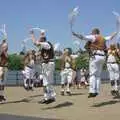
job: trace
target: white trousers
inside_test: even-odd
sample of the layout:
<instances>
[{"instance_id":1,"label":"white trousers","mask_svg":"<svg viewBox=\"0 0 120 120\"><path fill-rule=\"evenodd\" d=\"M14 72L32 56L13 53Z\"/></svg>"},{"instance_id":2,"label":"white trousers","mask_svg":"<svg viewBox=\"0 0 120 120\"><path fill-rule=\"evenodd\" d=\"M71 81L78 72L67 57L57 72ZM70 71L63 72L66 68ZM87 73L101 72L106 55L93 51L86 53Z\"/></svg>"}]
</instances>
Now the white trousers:
<instances>
[{"instance_id":1,"label":"white trousers","mask_svg":"<svg viewBox=\"0 0 120 120\"><path fill-rule=\"evenodd\" d=\"M3 74L4 76L4 67L0 67L0 96L3 96L4 94L4 81L3 78L4 80Z\"/></svg>"},{"instance_id":2,"label":"white trousers","mask_svg":"<svg viewBox=\"0 0 120 120\"><path fill-rule=\"evenodd\" d=\"M65 68L65 69L61 71L61 84L65 84L66 83L71 84L72 83L73 75L73 70L70 68Z\"/></svg>"},{"instance_id":3,"label":"white trousers","mask_svg":"<svg viewBox=\"0 0 120 120\"><path fill-rule=\"evenodd\" d=\"M33 79L34 73L34 69L33 69L29 67L25 66L24 71L22 71L24 76L24 86L26 87L31 86L29 87L33 87ZM31 80L32 80L32 81L31 82Z\"/></svg>"},{"instance_id":4,"label":"white trousers","mask_svg":"<svg viewBox=\"0 0 120 120\"><path fill-rule=\"evenodd\" d=\"M53 62L49 62L47 63L42 63L42 69L43 81L43 85L44 89L43 87L44 93L44 97L46 100L51 98L55 97L56 94L54 89L53 86L54 81L54 77L55 63Z\"/></svg>"},{"instance_id":5,"label":"white trousers","mask_svg":"<svg viewBox=\"0 0 120 120\"><path fill-rule=\"evenodd\" d=\"M63 87L66 83L66 87L67 91L70 91L70 84L72 84L74 76L74 71L70 68L65 68L65 69L61 71L61 80L62 90L60 91L64 91L65 89L65 87Z\"/></svg>"},{"instance_id":6,"label":"white trousers","mask_svg":"<svg viewBox=\"0 0 120 120\"><path fill-rule=\"evenodd\" d=\"M113 88L111 89L118 90L119 88L119 84L118 84L120 81L119 80L119 76L120 78L119 73L120 75L119 70L119 65L116 63L109 63L108 62L107 67L109 74L109 76L111 81L114 81L114 85L112 86ZM119 82L118 82L118 81L119 81Z\"/></svg>"},{"instance_id":7,"label":"white trousers","mask_svg":"<svg viewBox=\"0 0 120 120\"><path fill-rule=\"evenodd\" d=\"M101 73L103 65L105 61L105 56L96 55L92 57L91 56L89 63L89 70L90 74L89 83L90 87L89 85L89 93L99 93L100 91L100 85L101 79L100 81L101 77L100 78L101 74Z\"/></svg>"}]
</instances>

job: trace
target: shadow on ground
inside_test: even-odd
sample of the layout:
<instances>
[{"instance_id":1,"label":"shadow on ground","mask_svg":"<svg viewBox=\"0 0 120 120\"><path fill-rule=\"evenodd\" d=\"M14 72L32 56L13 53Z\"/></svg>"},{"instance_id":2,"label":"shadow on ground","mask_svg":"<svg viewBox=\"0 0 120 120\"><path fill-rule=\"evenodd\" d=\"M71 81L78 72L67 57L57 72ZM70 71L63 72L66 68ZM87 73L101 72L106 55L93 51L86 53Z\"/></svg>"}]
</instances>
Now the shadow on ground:
<instances>
[{"instance_id":1,"label":"shadow on ground","mask_svg":"<svg viewBox=\"0 0 120 120\"><path fill-rule=\"evenodd\" d=\"M25 103L29 103L31 100L32 99L24 98L23 99L14 101L7 101L0 103L0 105L5 104L9 104L20 103L24 102Z\"/></svg>"},{"instance_id":2,"label":"shadow on ground","mask_svg":"<svg viewBox=\"0 0 120 120\"><path fill-rule=\"evenodd\" d=\"M42 96L44 95L32 95L34 96L29 96L29 98L33 98Z\"/></svg>"},{"instance_id":3,"label":"shadow on ground","mask_svg":"<svg viewBox=\"0 0 120 120\"><path fill-rule=\"evenodd\" d=\"M20 103L24 102L25 103L30 103L31 102L33 98L42 96L44 95L32 95L34 96L30 96L19 100L13 101L9 101L1 102L0 104L9 104Z\"/></svg>"},{"instance_id":4,"label":"shadow on ground","mask_svg":"<svg viewBox=\"0 0 120 120\"><path fill-rule=\"evenodd\" d=\"M75 96L84 95L84 93L71 93L71 96Z\"/></svg>"},{"instance_id":5,"label":"shadow on ground","mask_svg":"<svg viewBox=\"0 0 120 120\"><path fill-rule=\"evenodd\" d=\"M68 101L61 103L54 106L50 107L43 108L43 110L54 109L56 109L64 107L72 106L74 104L71 102Z\"/></svg>"},{"instance_id":6,"label":"shadow on ground","mask_svg":"<svg viewBox=\"0 0 120 120\"><path fill-rule=\"evenodd\" d=\"M92 105L92 107L101 107L114 104L119 103L120 103L120 101L116 100L109 100L111 101L107 101L95 104L96 105Z\"/></svg>"},{"instance_id":7,"label":"shadow on ground","mask_svg":"<svg viewBox=\"0 0 120 120\"><path fill-rule=\"evenodd\" d=\"M0 114L0 120L60 120L60 119L46 118L40 118L34 117L20 116L14 115L4 114Z\"/></svg>"}]
</instances>

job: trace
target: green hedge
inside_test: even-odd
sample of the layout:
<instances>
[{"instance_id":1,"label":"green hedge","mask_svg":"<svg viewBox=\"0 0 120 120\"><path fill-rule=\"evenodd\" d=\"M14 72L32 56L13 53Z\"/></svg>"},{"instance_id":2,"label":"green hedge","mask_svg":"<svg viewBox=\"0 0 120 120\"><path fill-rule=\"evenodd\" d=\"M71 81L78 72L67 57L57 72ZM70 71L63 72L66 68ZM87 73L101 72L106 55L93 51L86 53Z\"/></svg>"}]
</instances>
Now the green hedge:
<instances>
[{"instance_id":1,"label":"green hedge","mask_svg":"<svg viewBox=\"0 0 120 120\"><path fill-rule=\"evenodd\" d=\"M23 55L11 54L10 54L8 58L8 69L13 70L22 70L23 68ZM85 67L83 68L88 68L88 66L89 58L87 53L82 53L76 60L77 68L82 68ZM55 61L55 68L56 70L60 70L60 60L58 59L56 60Z\"/></svg>"},{"instance_id":2,"label":"green hedge","mask_svg":"<svg viewBox=\"0 0 120 120\"><path fill-rule=\"evenodd\" d=\"M22 55L12 54L8 56L8 69L11 70L22 70L23 68L23 56Z\"/></svg>"}]
</instances>

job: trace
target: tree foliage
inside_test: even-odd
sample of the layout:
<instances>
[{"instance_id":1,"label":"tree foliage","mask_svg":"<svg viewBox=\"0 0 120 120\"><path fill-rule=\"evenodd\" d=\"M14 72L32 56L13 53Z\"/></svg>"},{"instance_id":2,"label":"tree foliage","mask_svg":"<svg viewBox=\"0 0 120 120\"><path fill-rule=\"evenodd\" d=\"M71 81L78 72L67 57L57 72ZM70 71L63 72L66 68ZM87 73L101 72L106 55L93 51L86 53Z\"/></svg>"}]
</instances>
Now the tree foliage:
<instances>
[{"instance_id":1,"label":"tree foliage","mask_svg":"<svg viewBox=\"0 0 120 120\"><path fill-rule=\"evenodd\" d=\"M89 54L86 52L82 52L76 60L76 64L77 68L88 68L89 66Z\"/></svg>"},{"instance_id":2,"label":"tree foliage","mask_svg":"<svg viewBox=\"0 0 120 120\"><path fill-rule=\"evenodd\" d=\"M60 59L56 59L55 62L55 70L60 70Z\"/></svg>"},{"instance_id":3,"label":"tree foliage","mask_svg":"<svg viewBox=\"0 0 120 120\"><path fill-rule=\"evenodd\" d=\"M12 54L8 56L8 69L11 70L19 70L23 69L23 56L22 55Z\"/></svg>"},{"instance_id":4,"label":"tree foliage","mask_svg":"<svg viewBox=\"0 0 120 120\"><path fill-rule=\"evenodd\" d=\"M8 69L11 70L22 70L23 68L23 59L24 55L10 54L8 58ZM76 58L76 64L77 68L88 68L89 64L89 56L87 52L83 52L78 56L80 57ZM56 70L60 70L60 59L56 59L55 62L55 68Z\"/></svg>"}]
</instances>

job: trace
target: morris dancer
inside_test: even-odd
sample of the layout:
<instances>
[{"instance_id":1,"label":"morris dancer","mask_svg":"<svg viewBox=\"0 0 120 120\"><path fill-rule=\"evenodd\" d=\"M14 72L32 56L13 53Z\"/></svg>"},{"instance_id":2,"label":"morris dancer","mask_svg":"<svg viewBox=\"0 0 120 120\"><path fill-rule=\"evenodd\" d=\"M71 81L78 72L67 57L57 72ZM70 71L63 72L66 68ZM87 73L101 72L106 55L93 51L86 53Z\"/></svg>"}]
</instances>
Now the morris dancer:
<instances>
[{"instance_id":1,"label":"morris dancer","mask_svg":"<svg viewBox=\"0 0 120 120\"><path fill-rule=\"evenodd\" d=\"M42 86L42 81L43 83L42 78L43 80L42 71L42 67L41 62L42 60L41 51L37 51L35 54L35 70L34 79L35 77L34 85L35 87L39 87Z\"/></svg>"},{"instance_id":2,"label":"morris dancer","mask_svg":"<svg viewBox=\"0 0 120 120\"><path fill-rule=\"evenodd\" d=\"M55 65L53 58L54 60L54 52L53 47L51 43L47 41L46 40L45 32L43 30L40 35L40 39L38 40L35 39L34 32L32 31L29 33L31 34L31 38L33 42L36 46L40 47L42 59L43 59L42 64L42 69L43 81L43 85L44 97L40 102L41 104L46 103L44 104L48 104L55 101L55 96L56 94L53 87L54 77L53 79L54 75Z\"/></svg>"},{"instance_id":3,"label":"morris dancer","mask_svg":"<svg viewBox=\"0 0 120 120\"><path fill-rule=\"evenodd\" d=\"M72 72L73 70L72 75L72 84L73 88L75 88L77 84L77 72L76 59L78 56L74 55L70 56L72 57Z\"/></svg>"},{"instance_id":4,"label":"morris dancer","mask_svg":"<svg viewBox=\"0 0 120 120\"><path fill-rule=\"evenodd\" d=\"M70 56L71 54L69 49L67 47L65 50L64 48L64 52L61 60L61 95L64 95L65 93L65 87L66 89L66 93L69 95L71 95L71 91L70 88L72 84L73 77L72 62L72 57Z\"/></svg>"},{"instance_id":5,"label":"morris dancer","mask_svg":"<svg viewBox=\"0 0 120 120\"><path fill-rule=\"evenodd\" d=\"M6 41L7 40L3 40L1 45L0 46L0 102L5 101L6 100L4 96L4 80L5 68L7 64L8 56L7 52L8 50L8 45Z\"/></svg>"},{"instance_id":6,"label":"morris dancer","mask_svg":"<svg viewBox=\"0 0 120 120\"><path fill-rule=\"evenodd\" d=\"M80 35L82 34L77 34L73 32L73 35L77 37L82 40L90 41L91 42L90 46L90 50L93 52L91 53L92 55L90 56L89 67L90 76L89 81L89 94L88 98L95 97L99 94L100 90L100 76L104 62L105 62L105 54L104 50L106 49L105 46L105 42L104 37L100 34L100 30L98 28L94 28L92 31L91 35L86 36Z\"/></svg>"},{"instance_id":7,"label":"morris dancer","mask_svg":"<svg viewBox=\"0 0 120 120\"><path fill-rule=\"evenodd\" d=\"M109 73L111 84L111 93L112 95L117 97L118 96L119 96L120 83L119 68L120 53L120 52L119 48L118 50L116 46L117 45L111 44L109 49L108 50L107 66Z\"/></svg>"},{"instance_id":8,"label":"morris dancer","mask_svg":"<svg viewBox=\"0 0 120 120\"><path fill-rule=\"evenodd\" d=\"M88 85L88 84L85 74L86 76L86 69L83 69L83 67L80 71L81 80L80 81L80 85L85 87L85 89Z\"/></svg>"},{"instance_id":9,"label":"morris dancer","mask_svg":"<svg viewBox=\"0 0 120 120\"><path fill-rule=\"evenodd\" d=\"M33 90L33 83L34 69L34 54L32 50L31 50L27 52L24 58L24 72L23 70L24 78L24 88L27 90Z\"/></svg>"},{"instance_id":10,"label":"morris dancer","mask_svg":"<svg viewBox=\"0 0 120 120\"><path fill-rule=\"evenodd\" d=\"M4 39L0 45L0 52L1 58L1 62L4 62L1 64L5 64L7 61L8 55L7 50L8 52L8 45L6 41L6 39Z\"/></svg>"}]
</instances>

